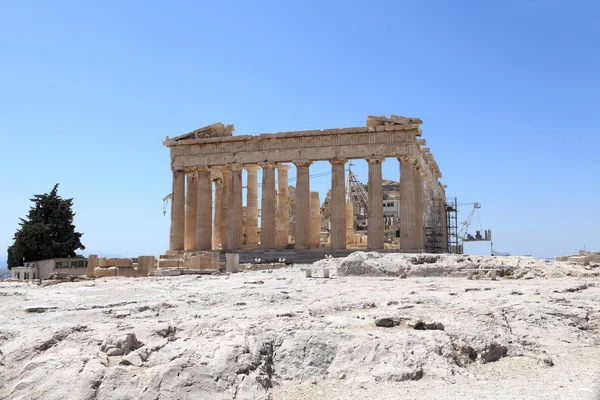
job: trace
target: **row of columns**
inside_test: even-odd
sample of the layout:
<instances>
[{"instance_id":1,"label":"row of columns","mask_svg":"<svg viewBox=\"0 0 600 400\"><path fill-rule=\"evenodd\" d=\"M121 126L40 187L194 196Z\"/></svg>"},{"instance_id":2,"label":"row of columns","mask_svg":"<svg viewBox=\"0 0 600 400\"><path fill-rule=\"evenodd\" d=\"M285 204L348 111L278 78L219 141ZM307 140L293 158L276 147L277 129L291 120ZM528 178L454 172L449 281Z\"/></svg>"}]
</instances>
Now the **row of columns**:
<instances>
[{"instance_id":1,"label":"row of columns","mask_svg":"<svg viewBox=\"0 0 600 400\"><path fill-rule=\"evenodd\" d=\"M215 207L213 216L211 175L209 167L186 170L174 170L173 175L170 250L203 251L221 248L231 250L241 249L244 235L242 208L242 169L247 169L246 234L246 246L257 247L259 242L258 229L258 165L221 167L222 179L215 179ZM261 220L260 249L286 248L288 244L289 212L288 205L288 165L267 163L260 165L262 172ZM400 248L408 250L424 249L423 217L425 204L430 207L427 193L424 189L424 180L418 165L406 157L400 157ZM318 192L313 192L311 200L309 172L311 161L293 162L297 167L295 248L301 250L319 246L320 217ZM353 203L346 203L345 166L346 160L330 160L332 166L331 197L331 249L345 249L348 238L353 235ZM368 250L384 249L383 191L382 168L383 158L369 158L368 163ZM275 187L275 168L278 175L278 191Z\"/></svg>"}]
</instances>

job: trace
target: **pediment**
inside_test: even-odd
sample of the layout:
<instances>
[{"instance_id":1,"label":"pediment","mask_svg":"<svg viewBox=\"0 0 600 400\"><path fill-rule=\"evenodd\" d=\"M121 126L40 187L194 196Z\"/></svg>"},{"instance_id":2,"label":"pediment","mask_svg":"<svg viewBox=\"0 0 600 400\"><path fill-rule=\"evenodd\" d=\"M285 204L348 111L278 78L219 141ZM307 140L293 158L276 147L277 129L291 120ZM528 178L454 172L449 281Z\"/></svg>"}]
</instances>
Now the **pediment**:
<instances>
[{"instance_id":1,"label":"pediment","mask_svg":"<svg viewBox=\"0 0 600 400\"><path fill-rule=\"evenodd\" d=\"M226 125L220 122L218 122L213 124L197 129L193 131L170 139L170 140L175 142L193 139L197 139L218 137L222 137L233 136L234 128L234 124Z\"/></svg>"}]
</instances>

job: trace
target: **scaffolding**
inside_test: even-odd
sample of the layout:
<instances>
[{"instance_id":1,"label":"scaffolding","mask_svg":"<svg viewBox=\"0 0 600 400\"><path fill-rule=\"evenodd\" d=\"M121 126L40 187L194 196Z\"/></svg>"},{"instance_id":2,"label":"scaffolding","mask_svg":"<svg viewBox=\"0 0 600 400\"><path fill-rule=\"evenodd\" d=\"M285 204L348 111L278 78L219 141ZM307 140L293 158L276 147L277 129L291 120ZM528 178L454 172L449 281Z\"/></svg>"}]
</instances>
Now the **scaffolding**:
<instances>
[{"instance_id":1,"label":"scaffolding","mask_svg":"<svg viewBox=\"0 0 600 400\"><path fill-rule=\"evenodd\" d=\"M448 253L461 254L463 253L462 241L460 241L458 231L458 226L457 211L458 205L456 197L446 198L446 205L445 209L447 220L447 228L448 246L447 251Z\"/></svg>"},{"instance_id":2,"label":"scaffolding","mask_svg":"<svg viewBox=\"0 0 600 400\"><path fill-rule=\"evenodd\" d=\"M443 232L441 211L439 206L436 206L441 203L438 198L434 198L432 203L436 205L430 215L424 227L425 243L425 251L428 253L443 253L448 250L444 248L443 241L444 234Z\"/></svg>"}]
</instances>

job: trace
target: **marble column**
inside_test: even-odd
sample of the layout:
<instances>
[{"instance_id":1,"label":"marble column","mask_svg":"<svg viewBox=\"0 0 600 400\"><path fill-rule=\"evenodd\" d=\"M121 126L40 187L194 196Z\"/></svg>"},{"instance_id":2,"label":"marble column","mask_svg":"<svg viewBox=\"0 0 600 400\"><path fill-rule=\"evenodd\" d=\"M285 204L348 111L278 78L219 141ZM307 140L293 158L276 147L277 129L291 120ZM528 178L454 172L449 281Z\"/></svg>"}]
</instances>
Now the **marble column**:
<instances>
[{"instance_id":1,"label":"marble column","mask_svg":"<svg viewBox=\"0 0 600 400\"><path fill-rule=\"evenodd\" d=\"M434 197L432 184L427 178L423 171L421 175L423 182L423 186L424 190L423 195L423 222L425 227L433 226L433 217L432 219L433 211L433 197Z\"/></svg>"},{"instance_id":2,"label":"marble column","mask_svg":"<svg viewBox=\"0 0 600 400\"><path fill-rule=\"evenodd\" d=\"M346 198L345 177L345 173L344 169L346 161L344 160L329 160L332 166L331 197L330 208L331 236L331 249L345 249L347 240L346 235Z\"/></svg>"},{"instance_id":3,"label":"marble column","mask_svg":"<svg viewBox=\"0 0 600 400\"><path fill-rule=\"evenodd\" d=\"M445 210L446 204L445 193L442 193L442 197L439 200L440 218L441 222L442 238L442 242L443 252L446 253L448 252L448 234L447 217L446 208Z\"/></svg>"},{"instance_id":4,"label":"marble column","mask_svg":"<svg viewBox=\"0 0 600 400\"><path fill-rule=\"evenodd\" d=\"M320 245L320 233L321 229L320 224L321 220L320 215L320 205L319 192L310 192L310 248L318 248Z\"/></svg>"},{"instance_id":5,"label":"marble column","mask_svg":"<svg viewBox=\"0 0 600 400\"><path fill-rule=\"evenodd\" d=\"M274 164L262 164L262 185L261 208L261 218L260 249L274 249L276 242L276 210L275 175Z\"/></svg>"},{"instance_id":6,"label":"marble column","mask_svg":"<svg viewBox=\"0 0 600 400\"><path fill-rule=\"evenodd\" d=\"M417 251L419 247L418 240L418 202L415 183L416 176L420 176L413 161L406 157L399 158L400 168L400 229L400 249L411 251Z\"/></svg>"},{"instance_id":7,"label":"marble column","mask_svg":"<svg viewBox=\"0 0 600 400\"><path fill-rule=\"evenodd\" d=\"M295 162L297 169L296 207L295 226L296 224L295 235L295 248L299 250L308 249L310 245L309 241L310 237L310 189L309 166L313 163L310 161L302 161L300 162Z\"/></svg>"},{"instance_id":8,"label":"marble column","mask_svg":"<svg viewBox=\"0 0 600 400\"><path fill-rule=\"evenodd\" d=\"M379 250L384 248L384 232L383 209L382 170L383 158L372 158L368 159L369 167L368 196L368 217L367 221L368 247L369 250Z\"/></svg>"},{"instance_id":9,"label":"marble column","mask_svg":"<svg viewBox=\"0 0 600 400\"><path fill-rule=\"evenodd\" d=\"M222 167L223 185L222 191L221 210L221 225L220 223L221 232L220 236L221 240L221 249L225 250L229 250L230 246L228 245L229 235L229 214L230 180L231 172L228 167Z\"/></svg>"},{"instance_id":10,"label":"marble column","mask_svg":"<svg viewBox=\"0 0 600 400\"><path fill-rule=\"evenodd\" d=\"M415 176L414 183L415 187L416 211L417 214L416 219L416 232L417 238L416 242L418 251L422 251L425 247L424 226L424 185L422 172L420 167L417 164L417 170Z\"/></svg>"},{"instance_id":11,"label":"marble column","mask_svg":"<svg viewBox=\"0 0 600 400\"><path fill-rule=\"evenodd\" d=\"M247 190L246 213L246 245L250 248L256 248L258 244L258 190L257 173L260 167L256 165L251 165L244 168L247 170Z\"/></svg>"},{"instance_id":12,"label":"marble column","mask_svg":"<svg viewBox=\"0 0 600 400\"><path fill-rule=\"evenodd\" d=\"M354 244L354 206L352 202L346 202L345 205L346 240L346 244Z\"/></svg>"},{"instance_id":13,"label":"marble column","mask_svg":"<svg viewBox=\"0 0 600 400\"><path fill-rule=\"evenodd\" d=\"M194 251L196 248L196 228L197 206L198 182L198 171L189 169L185 171L187 181L186 186L185 215L185 226L184 249L186 251Z\"/></svg>"},{"instance_id":14,"label":"marble column","mask_svg":"<svg viewBox=\"0 0 600 400\"><path fill-rule=\"evenodd\" d=\"M170 240L170 245L169 247L171 251L179 251L184 250L185 226L185 173L181 170L175 170L173 173L173 183L171 205L171 217Z\"/></svg>"},{"instance_id":15,"label":"marble column","mask_svg":"<svg viewBox=\"0 0 600 400\"><path fill-rule=\"evenodd\" d=\"M195 245L197 251L208 251L212 250L212 185L209 168L200 168L198 171L197 206L196 231Z\"/></svg>"},{"instance_id":16,"label":"marble column","mask_svg":"<svg viewBox=\"0 0 600 400\"><path fill-rule=\"evenodd\" d=\"M288 181L288 171L290 167L284 164L277 164L277 188L278 196L276 226L276 242L277 248L287 248L288 242L289 220Z\"/></svg>"},{"instance_id":17,"label":"marble column","mask_svg":"<svg viewBox=\"0 0 600 400\"><path fill-rule=\"evenodd\" d=\"M243 215L242 202L242 166L232 166L230 176L228 214L228 250L234 251L242 249L243 235L243 223L242 219Z\"/></svg>"},{"instance_id":18,"label":"marble column","mask_svg":"<svg viewBox=\"0 0 600 400\"><path fill-rule=\"evenodd\" d=\"M223 179L215 179L215 190L214 213L213 241L213 250L218 250L221 246L221 233L222 213Z\"/></svg>"}]
</instances>

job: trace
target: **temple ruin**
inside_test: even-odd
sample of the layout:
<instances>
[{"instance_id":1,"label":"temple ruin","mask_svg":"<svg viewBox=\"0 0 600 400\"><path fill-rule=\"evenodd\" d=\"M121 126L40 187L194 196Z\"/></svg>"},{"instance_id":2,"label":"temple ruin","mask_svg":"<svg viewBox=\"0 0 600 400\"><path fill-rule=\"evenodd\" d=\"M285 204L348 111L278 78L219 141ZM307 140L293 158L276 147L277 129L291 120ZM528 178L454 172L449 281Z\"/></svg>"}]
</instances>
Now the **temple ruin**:
<instances>
[{"instance_id":1,"label":"temple ruin","mask_svg":"<svg viewBox=\"0 0 600 400\"><path fill-rule=\"evenodd\" d=\"M205 252L239 253L242 259L284 255L293 259L319 259L324 254L345 255L351 252L348 245L353 239L352 204L348 202L345 181L345 164L351 159L365 159L368 163L368 215L366 223L367 249L377 251L420 252L448 248L445 186L440 183L441 172L421 133L421 120L417 118L369 116L365 127L359 127L233 136L234 126L218 123L163 141L170 151L173 186L171 197L171 221L169 251L161 259L198 257ZM382 162L387 158L397 158L400 164L398 234L398 244L394 249L384 246L384 216ZM328 200L329 236L324 247L319 237L321 230L319 197L310 191L309 167L314 161L330 161L332 170L330 196ZM288 170L291 162L296 167L297 179L292 208L288 196ZM242 169L247 170L246 193L246 206L243 208ZM261 202L259 210L257 172L262 169ZM290 231L290 219L294 225Z\"/></svg>"}]
</instances>

